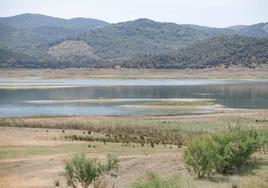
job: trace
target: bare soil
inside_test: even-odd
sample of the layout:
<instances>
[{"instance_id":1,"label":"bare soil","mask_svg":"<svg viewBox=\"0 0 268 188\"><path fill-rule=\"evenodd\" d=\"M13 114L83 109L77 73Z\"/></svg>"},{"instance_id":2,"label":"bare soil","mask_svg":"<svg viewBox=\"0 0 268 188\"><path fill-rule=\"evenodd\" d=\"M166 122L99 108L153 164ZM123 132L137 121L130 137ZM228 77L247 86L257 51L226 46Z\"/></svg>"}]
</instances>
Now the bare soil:
<instances>
[{"instance_id":1,"label":"bare soil","mask_svg":"<svg viewBox=\"0 0 268 188\"><path fill-rule=\"evenodd\" d=\"M37 188L54 187L55 181L59 179L61 187L66 187L66 181L62 175L64 163L66 159L70 158L70 154L63 153L61 154L40 155L28 157L13 158L0 160L0 188L35 187ZM138 153L134 155L122 155L118 157L120 161L118 170L114 173L116 177L109 175L105 176L105 181L108 186L122 187L126 187L132 182L140 178L145 177L147 172L156 172L164 177L172 175L185 170L183 165L180 161L181 156L179 150L167 154L163 149L163 153L143 155ZM48 129L49 133L42 129L24 128L14 128L0 127L0 151L13 146L50 146L71 143L63 139L59 130L55 129ZM102 160L106 157L104 154L98 153L94 153L88 156ZM75 129L70 135L76 133ZM80 144L80 142L76 142L76 144ZM56 136L58 139L54 140Z\"/></svg>"},{"instance_id":2,"label":"bare soil","mask_svg":"<svg viewBox=\"0 0 268 188\"><path fill-rule=\"evenodd\" d=\"M62 129L54 129L53 126L63 122L67 125L71 122L78 123L82 121L86 124L90 123L96 126L135 124L137 126L150 126L158 123L162 126L161 122L173 122L177 125L196 128L201 126L202 131L209 124L213 124L212 128L218 126L222 126L226 124L239 122L254 127L267 127L267 110L230 111L218 114L186 116L161 116L150 117L146 116L136 117L49 117L20 118L16 118L4 120L0 119L1 124L0 127L0 188L26 188L30 187L39 188L55 187L55 180L60 180L60 187L67 187L65 178L62 175L64 165L64 161L72 157L75 153L84 152L91 158L96 158L101 161L105 160L107 152L112 151L118 154L119 161L119 169L107 175L103 178L107 187L125 188L136 181L145 178L147 173L154 172L158 174L162 177L169 177L173 175L178 175L185 178L188 174L182 161L182 150L174 146L172 149L161 146L156 146L152 148L148 146L144 148L136 144L135 148L131 146L127 147L112 143L105 145L102 143L94 143L78 141L69 141L64 139L64 135L82 135L84 131L80 130L65 129L64 134ZM191 177L186 181L191 185L198 185L195 187L231 187L232 183L239 180L241 185L255 185L254 181L265 183L267 179L267 172L268 168L264 167L257 175L225 177L231 180L220 182L202 181L198 181ZM17 127L22 121L24 125L34 126L39 123L41 128L33 128ZM88 148L88 144L97 145L96 149ZM52 125L47 127L47 124Z\"/></svg>"}]
</instances>

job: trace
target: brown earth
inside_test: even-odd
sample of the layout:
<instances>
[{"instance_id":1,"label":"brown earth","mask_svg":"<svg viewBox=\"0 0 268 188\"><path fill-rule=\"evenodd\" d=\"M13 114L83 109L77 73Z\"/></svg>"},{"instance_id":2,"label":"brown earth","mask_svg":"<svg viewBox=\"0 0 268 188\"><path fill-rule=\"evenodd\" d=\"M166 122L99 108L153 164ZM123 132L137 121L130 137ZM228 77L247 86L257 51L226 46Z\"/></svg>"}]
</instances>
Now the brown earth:
<instances>
[{"instance_id":1,"label":"brown earth","mask_svg":"<svg viewBox=\"0 0 268 188\"><path fill-rule=\"evenodd\" d=\"M60 180L61 187L66 187L66 181L62 175L64 163L66 159L70 158L70 154L63 153L59 154L39 155L35 156L4 159L0 160L0 188L19 188L34 187L38 188L53 187L56 180ZM120 161L118 170L115 173L117 177L108 175L105 179L106 183L110 186L115 185L115 187L125 187L139 178L146 177L147 172L155 172L165 177L179 172L180 171L184 171L184 167L180 161L181 156L179 150L169 153L161 152L157 154L146 154L148 155L139 154L118 156ZM6 147L19 146L50 146L71 143L62 139L61 130L53 129L48 129L49 133L42 129L24 128L14 128L0 127L0 151L6 149ZM87 155L90 157L97 158L101 160L105 158L105 154L97 153ZM75 130L69 133L71 134L78 133ZM56 136L59 140L54 140ZM76 144L80 144L82 142L76 142Z\"/></svg>"},{"instance_id":2,"label":"brown earth","mask_svg":"<svg viewBox=\"0 0 268 188\"><path fill-rule=\"evenodd\" d=\"M182 160L182 150L174 146L170 147L158 146L151 148L150 146L142 147L137 144L126 147L120 144L110 143L106 144L93 142L71 141L64 139L64 135L80 135L84 134L84 130L69 130L68 127L62 127L66 130L63 134L63 129L49 129L55 124L66 122L66 125L71 122L82 122L105 126L112 123L122 125L133 123L144 125L165 121L171 122L176 121L175 123L182 126L197 126L194 122L199 121L198 126L203 126L213 123L212 132L215 126L221 126L229 122L240 122L255 127L267 127L267 110L242 110L232 111L230 110L223 113L202 115L186 116L179 116L131 117L48 117L20 118L8 119L4 121L0 119L2 123L0 127L0 188L24 188L28 187L41 188L54 187L56 180L59 180L61 187L66 187L66 181L62 174L64 166L64 161L71 157L76 153L84 152L88 157L95 158L101 161L105 160L107 153L111 152L119 157L119 169L106 176L103 178L109 187L124 188L136 181L140 179L145 178L147 173L154 172L158 174L162 177L169 177L173 175L183 175L183 179L188 175ZM265 183L267 179L267 167L263 167L257 176L241 176L227 177L231 180L220 182L197 181L193 178L188 181L192 186L191 182L201 187L231 187L232 183L239 179L241 185L255 185L254 181ZM8 127L7 126L25 125L34 126L40 122L40 126L48 124L52 126L40 128ZM88 144L92 145L96 145L96 148L88 148ZM96 135L101 133L91 133Z\"/></svg>"}]
</instances>

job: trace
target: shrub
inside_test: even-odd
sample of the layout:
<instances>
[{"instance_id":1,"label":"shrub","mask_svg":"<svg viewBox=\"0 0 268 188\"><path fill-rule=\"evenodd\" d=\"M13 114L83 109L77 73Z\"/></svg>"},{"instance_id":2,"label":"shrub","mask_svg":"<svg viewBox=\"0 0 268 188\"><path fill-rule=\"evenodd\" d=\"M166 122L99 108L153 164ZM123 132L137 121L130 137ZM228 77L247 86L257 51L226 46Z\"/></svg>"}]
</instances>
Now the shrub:
<instances>
[{"instance_id":1,"label":"shrub","mask_svg":"<svg viewBox=\"0 0 268 188\"><path fill-rule=\"evenodd\" d=\"M146 181L134 183L131 187L134 188L177 188L181 187L180 184L181 183L177 180L169 179L166 180L162 179L158 176L152 173L151 173L147 175L147 177Z\"/></svg>"},{"instance_id":2,"label":"shrub","mask_svg":"<svg viewBox=\"0 0 268 188\"><path fill-rule=\"evenodd\" d=\"M187 168L190 172L195 174L200 178L211 175L213 171L215 168L215 161L217 161L218 160L213 149L215 144L211 136L206 136L199 139L197 139L192 142L187 148L184 152L183 159L186 164Z\"/></svg>"},{"instance_id":3,"label":"shrub","mask_svg":"<svg viewBox=\"0 0 268 188\"><path fill-rule=\"evenodd\" d=\"M250 157L257 149L258 141L257 137L258 138L257 134L255 130L245 130L238 128L234 128L236 129L231 129L229 132L221 134L214 136L215 143L216 143L215 151L215 155L218 155L218 159L217 163L216 170L219 173L227 173L233 170L234 169L238 169L246 162L247 162Z\"/></svg>"},{"instance_id":4,"label":"shrub","mask_svg":"<svg viewBox=\"0 0 268 188\"><path fill-rule=\"evenodd\" d=\"M212 135L202 137L192 141L184 152L183 158L189 171L192 172L198 176L198 178L204 178L205 176L209 176L214 173L218 173L223 174L231 172L235 169L240 169L242 165L246 163L250 158L251 154L252 154L257 150L259 141L257 132L254 130L247 130L239 128L235 128L223 133L217 135L211 136Z\"/></svg>"},{"instance_id":5,"label":"shrub","mask_svg":"<svg viewBox=\"0 0 268 188\"><path fill-rule=\"evenodd\" d=\"M67 179L67 183L68 185L73 187L74 188L79 187L88 188L90 184L96 180L102 175L116 167L118 163L118 160L113 157L112 158L109 154L107 163L105 164L98 163L97 161L92 159L88 159L85 155L81 154L82 155L77 155L69 161L68 160L65 164L64 175Z\"/></svg>"}]
</instances>

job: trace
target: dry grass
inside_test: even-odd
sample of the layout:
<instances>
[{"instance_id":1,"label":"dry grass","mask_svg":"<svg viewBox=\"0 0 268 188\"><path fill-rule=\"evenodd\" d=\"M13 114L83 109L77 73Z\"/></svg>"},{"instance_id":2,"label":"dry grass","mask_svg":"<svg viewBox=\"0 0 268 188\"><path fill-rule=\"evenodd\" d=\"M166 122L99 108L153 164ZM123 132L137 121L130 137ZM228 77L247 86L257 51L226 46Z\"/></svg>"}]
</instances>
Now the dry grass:
<instances>
[{"instance_id":1,"label":"dry grass","mask_svg":"<svg viewBox=\"0 0 268 188\"><path fill-rule=\"evenodd\" d=\"M116 129L124 129L132 131L142 129L174 130L190 132L193 133L202 131L203 132L209 132L220 131L233 126L262 127L267 127L268 125L267 117L268 111L266 110L256 110L252 111L245 111L241 112L237 111L232 111L219 114L198 115L188 116L94 116L55 117L40 117L18 118L0 118L0 126L9 127L21 127L62 129L83 130L96 130L96 132L105 132L105 130Z\"/></svg>"},{"instance_id":2,"label":"dry grass","mask_svg":"<svg viewBox=\"0 0 268 188\"><path fill-rule=\"evenodd\" d=\"M105 142L95 142L73 141L66 140L64 137L74 135L85 137L90 136L96 138L108 138L120 133L123 135L140 135L140 133L146 133L154 135L160 133L172 132L182 136L188 135L196 135L216 132L225 130L229 127L240 126L261 128L268 127L267 115L267 111L262 111L230 112L229 113L194 116L158 116L94 117L45 117L23 118L10 118L0 119L0 186L9 187L28 187L28 182L32 182L32 186L41 188L54 186L57 179L62 187L66 186L64 178L59 175L63 168L64 161L70 157L75 153L85 153L91 157L97 158L101 160L105 158L106 154L111 153L117 155L120 160L120 164L116 179L108 176L106 178L108 186L115 184L115 187L128 187L131 183L136 181L145 177L147 172L151 172L158 173L161 177L166 178L174 176L180 178L180 182L181 187L193 187L210 188L214 187L225 188L229 188L235 185L248 188L253 187L266 187L268 170L267 163L268 158L267 154L259 154L256 156L263 163L245 173L226 176L218 176L212 179L202 180L197 180L188 174L182 161L181 156L182 150L173 145L156 144L152 148L150 143L143 145L131 142L127 144Z\"/></svg>"}]
</instances>

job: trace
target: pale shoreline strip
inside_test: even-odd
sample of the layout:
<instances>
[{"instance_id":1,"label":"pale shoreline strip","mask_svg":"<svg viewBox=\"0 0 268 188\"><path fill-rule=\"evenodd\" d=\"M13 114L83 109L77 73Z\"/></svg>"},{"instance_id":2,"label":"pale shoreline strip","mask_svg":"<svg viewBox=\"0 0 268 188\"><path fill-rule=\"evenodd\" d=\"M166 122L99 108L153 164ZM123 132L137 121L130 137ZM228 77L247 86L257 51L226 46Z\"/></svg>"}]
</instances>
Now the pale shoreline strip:
<instances>
[{"instance_id":1,"label":"pale shoreline strip","mask_svg":"<svg viewBox=\"0 0 268 188\"><path fill-rule=\"evenodd\" d=\"M23 101L27 103L38 104L48 104L67 103L104 103L123 102L151 102L158 101L177 102L179 101L184 102L190 102L209 101L214 101L214 99L210 99L192 98L179 98L161 99L143 99L145 98L139 99L133 99L121 98L115 99L100 98L96 99L90 99L72 100L37 100Z\"/></svg>"}]
</instances>

